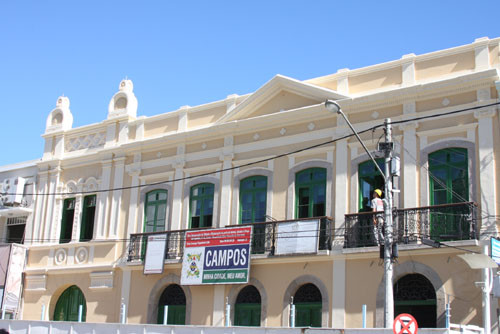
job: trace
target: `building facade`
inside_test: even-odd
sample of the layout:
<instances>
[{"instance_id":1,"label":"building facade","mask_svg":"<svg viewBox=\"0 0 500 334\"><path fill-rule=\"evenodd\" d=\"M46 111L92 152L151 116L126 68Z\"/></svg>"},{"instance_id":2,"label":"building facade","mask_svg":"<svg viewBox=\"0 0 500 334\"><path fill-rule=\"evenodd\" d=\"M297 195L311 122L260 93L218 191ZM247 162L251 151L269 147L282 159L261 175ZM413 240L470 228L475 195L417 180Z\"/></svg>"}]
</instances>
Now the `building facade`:
<instances>
[{"instance_id":1,"label":"building facade","mask_svg":"<svg viewBox=\"0 0 500 334\"><path fill-rule=\"evenodd\" d=\"M472 270L457 255L464 251L451 247L432 248L421 243L425 237L456 247L477 251L497 233L499 199L498 160L500 147L498 104L499 39L480 38L471 44L422 55L409 54L390 62L353 70L343 69L326 76L303 81L277 75L253 93L242 96L230 95L226 99L198 106L187 106L153 117L137 117L137 103L131 80L123 80L109 104L107 118L99 123L72 129L73 118L68 97L60 97L47 119L43 157L37 164L38 172L33 218L25 231L30 251L25 273L22 319L77 320L78 312L86 322L118 322L124 317L128 323L162 323L164 306L168 305L168 323L224 326L226 304L230 304L230 325L289 326L293 308L296 325L344 328L361 327L363 304L367 307L367 327L383 326L384 275L373 233L374 216L370 203L374 189L383 187L383 180L342 118L327 111L323 102L328 99L337 101L378 160L381 156L377 149L385 117L393 121L394 153L400 162L399 176L395 178L395 241L399 246L399 257L394 264L395 313L414 313L423 327L444 327L446 302L451 304L451 322L482 325L481 292L473 283L481 280L480 272ZM249 284L204 285L188 286L181 284L183 246L185 231L196 228L221 228L244 224L254 226ZM294 237L301 238L300 223L318 227L315 250L306 254L293 250L284 254L277 251L284 225L300 229ZM163 232L168 238L163 274L143 275L146 236Z\"/></svg>"}]
</instances>

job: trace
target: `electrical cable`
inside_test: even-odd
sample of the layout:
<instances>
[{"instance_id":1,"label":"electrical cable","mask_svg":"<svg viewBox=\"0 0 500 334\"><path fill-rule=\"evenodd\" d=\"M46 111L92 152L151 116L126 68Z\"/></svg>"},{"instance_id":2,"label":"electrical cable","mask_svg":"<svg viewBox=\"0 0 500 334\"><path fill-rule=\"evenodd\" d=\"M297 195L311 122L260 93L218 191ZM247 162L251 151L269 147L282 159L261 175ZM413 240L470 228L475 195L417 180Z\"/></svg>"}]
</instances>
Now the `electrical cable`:
<instances>
[{"instance_id":1,"label":"electrical cable","mask_svg":"<svg viewBox=\"0 0 500 334\"><path fill-rule=\"evenodd\" d=\"M89 191L81 191L70 193L64 192L32 193L27 193L23 195L53 196L57 195L66 196L64 195L86 194L92 194L113 191L127 190L131 189L177 182L220 173L254 165L284 157L334 143L338 141L352 137L355 134L350 134L341 137L303 148L287 152L271 157L255 161L210 172L203 173L195 175L178 178L171 180L160 181L143 185L119 187L114 188L100 189ZM394 125L407 123L422 120L451 115L468 111L476 110L493 106L500 105L500 102L496 102L489 104L465 108L443 113L436 114L417 117L391 122ZM360 134L375 130L384 126L384 122L357 132ZM0 193L0 195L16 195L16 193Z\"/></svg>"}]
</instances>

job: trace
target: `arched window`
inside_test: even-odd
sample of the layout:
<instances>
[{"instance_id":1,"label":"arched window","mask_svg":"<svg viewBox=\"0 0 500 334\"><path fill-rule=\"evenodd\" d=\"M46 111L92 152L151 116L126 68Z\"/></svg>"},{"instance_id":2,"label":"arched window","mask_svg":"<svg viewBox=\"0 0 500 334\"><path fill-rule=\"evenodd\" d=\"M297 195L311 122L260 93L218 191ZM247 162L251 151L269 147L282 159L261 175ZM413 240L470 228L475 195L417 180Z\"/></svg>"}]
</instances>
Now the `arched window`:
<instances>
[{"instance_id":1,"label":"arched window","mask_svg":"<svg viewBox=\"0 0 500 334\"><path fill-rule=\"evenodd\" d=\"M326 211L326 169L322 168L311 168L299 172L296 174L295 187L296 200L295 201L295 214L296 218L302 218L324 216Z\"/></svg>"},{"instance_id":2,"label":"arched window","mask_svg":"<svg viewBox=\"0 0 500 334\"><path fill-rule=\"evenodd\" d=\"M164 231L165 229L166 216L167 198L167 190L154 190L147 193L146 196L145 208L144 231L145 233L151 232Z\"/></svg>"},{"instance_id":3,"label":"arched window","mask_svg":"<svg viewBox=\"0 0 500 334\"><path fill-rule=\"evenodd\" d=\"M234 326L260 326L261 310L261 297L259 291L253 286L247 286L239 292L236 300L234 314Z\"/></svg>"},{"instance_id":4,"label":"arched window","mask_svg":"<svg viewBox=\"0 0 500 334\"><path fill-rule=\"evenodd\" d=\"M253 176L243 179L240 183L240 223L265 222L266 208L267 184L267 177L263 176Z\"/></svg>"},{"instance_id":5,"label":"arched window","mask_svg":"<svg viewBox=\"0 0 500 334\"><path fill-rule=\"evenodd\" d=\"M167 286L161 295L158 305L158 313L157 324L164 324L164 316L165 306L168 306L167 315L167 324L174 325L185 325L186 303L186 298L184 292L180 286L176 284L172 284Z\"/></svg>"},{"instance_id":6,"label":"arched window","mask_svg":"<svg viewBox=\"0 0 500 334\"><path fill-rule=\"evenodd\" d=\"M322 298L320 290L313 284L308 283L301 286L296 292L294 296L293 302L295 306L295 323L296 327L321 327L322 305Z\"/></svg>"},{"instance_id":7,"label":"arched window","mask_svg":"<svg viewBox=\"0 0 500 334\"><path fill-rule=\"evenodd\" d=\"M82 321L85 322L86 320L86 301L84 296L81 290L75 285L73 285L65 290L61 295L56 303L53 320L56 321L79 321L78 317L79 313L80 305L82 306Z\"/></svg>"},{"instance_id":8,"label":"arched window","mask_svg":"<svg viewBox=\"0 0 500 334\"><path fill-rule=\"evenodd\" d=\"M214 185L210 183L203 183L191 187L190 194L190 228L211 227L213 218L214 189Z\"/></svg>"},{"instance_id":9,"label":"arched window","mask_svg":"<svg viewBox=\"0 0 500 334\"><path fill-rule=\"evenodd\" d=\"M463 148L447 148L429 154L429 178L430 200L431 205L449 204L453 203L468 202L469 198L468 169L467 149ZM470 236L470 232L469 220L465 218L469 212L467 206L460 206L456 207L447 207L439 208L438 212L433 212L430 217L430 238L436 240L455 240L468 239Z\"/></svg>"},{"instance_id":10,"label":"arched window","mask_svg":"<svg viewBox=\"0 0 500 334\"><path fill-rule=\"evenodd\" d=\"M436 293L432 284L425 276L418 274L409 274L399 279L394 286L394 315L396 316L402 313L408 313L414 316L420 328L435 328L437 325Z\"/></svg>"},{"instance_id":11,"label":"arched window","mask_svg":"<svg viewBox=\"0 0 500 334\"><path fill-rule=\"evenodd\" d=\"M429 154L429 167L430 199L431 205L447 204L452 203L466 202L469 200L468 191L468 164L467 149L463 148L447 148Z\"/></svg>"},{"instance_id":12,"label":"arched window","mask_svg":"<svg viewBox=\"0 0 500 334\"><path fill-rule=\"evenodd\" d=\"M371 204L372 196L375 189L384 190L384 176L380 174L378 170L372 160L369 160L359 164L358 169L359 198L358 207L360 212L368 212L372 211ZM383 172L385 168L383 159L377 159L376 162Z\"/></svg>"}]
</instances>

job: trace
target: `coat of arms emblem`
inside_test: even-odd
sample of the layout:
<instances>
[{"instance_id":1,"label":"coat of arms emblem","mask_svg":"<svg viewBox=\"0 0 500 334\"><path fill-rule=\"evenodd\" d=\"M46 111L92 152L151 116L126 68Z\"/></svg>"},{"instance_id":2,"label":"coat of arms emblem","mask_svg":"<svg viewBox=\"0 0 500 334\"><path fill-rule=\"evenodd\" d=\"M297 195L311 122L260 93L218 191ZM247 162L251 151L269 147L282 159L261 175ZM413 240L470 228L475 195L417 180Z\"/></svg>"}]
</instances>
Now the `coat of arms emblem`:
<instances>
[{"instance_id":1,"label":"coat of arms emblem","mask_svg":"<svg viewBox=\"0 0 500 334\"><path fill-rule=\"evenodd\" d=\"M189 269L188 267L187 273L187 277L191 277L193 276L198 278L200 274L200 271L198 267L198 262L200 261L201 257L201 253L197 254L187 254L187 262L190 262Z\"/></svg>"}]
</instances>

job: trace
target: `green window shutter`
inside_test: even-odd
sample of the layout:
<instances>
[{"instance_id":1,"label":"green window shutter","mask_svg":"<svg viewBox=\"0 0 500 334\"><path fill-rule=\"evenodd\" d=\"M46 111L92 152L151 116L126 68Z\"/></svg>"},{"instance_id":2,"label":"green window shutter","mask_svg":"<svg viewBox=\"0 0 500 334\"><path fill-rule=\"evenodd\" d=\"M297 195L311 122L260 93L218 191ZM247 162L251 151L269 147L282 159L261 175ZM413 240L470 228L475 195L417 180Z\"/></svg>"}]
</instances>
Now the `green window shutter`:
<instances>
[{"instance_id":1,"label":"green window shutter","mask_svg":"<svg viewBox=\"0 0 500 334\"><path fill-rule=\"evenodd\" d=\"M58 300L55 308L53 320L56 321L78 321L78 316L79 306L82 305L82 321L85 322L86 320L86 303L85 298L81 290L77 286L73 285L65 290L61 295Z\"/></svg>"},{"instance_id":2,"label":"green window shutter","mask_svg":"<svg viewBox=\"0 0 500 334\"><path fill-rule=\"evenodd\" d=\"M359 198L358 207L360 212L367 212L372 211L371 203L373 192L376 189L384 190L384 176L380 174L380 173L374 165L373 161L369 160L359 164L358 169ZM376 159L377 164L383 172L385 170L384 159Z\"/></svg>"},{"instance_id":3,"label":"green window shutter","mask_svg":"<svg viewBox=\"0 0 500 334\"><path fill-rule=\"evenodd\" d=\"M240 183L240 203L239 222L244 224L246 223L261 222L265 222L266 208L267 186L267 177L263 176L254 176L243 179Z\"/></svg>"},{"instance_id":4,"label":"green window shutter","mask_svg":"<svg viewBox=\"0 0 500 334\"><path fill-rule=\"evenodd\" d=\"M447 148L429 154L429 176L430 204L435 205L456 203L469 201L468 162L467 150L463 148ZM461 214L466 214L468 209L464 207L460 208L446 207L448 208L440 208L438 212L430 213L430 237L434 240L459 240L469 238L468 232L470 227L467 222L463 220Z\"/></svg>"},{"instance_id":5,"label":"green window shutter","mask_svg":"<svg viewBox=\"0 0 500 334\"><path fill-rule=\"evenodd\" d=\"M429 173L430 203L433 205L467 202L469 198L468 173L468 162L467 149L463 148L447 148L429 154Z\"/></svg>"},{"instance_id":6,"label":"green window shutter","mask_svg":"<svg viewBox=\"0 0 500 334\"><path fill-rule=\"evenodd\" d=\"M324 216L326 212L326 169L322 168L311 168L299 172L296 174L295 185L295 218L303 218Z\"/></svg>"},{"instance_id":7,"label":"green window shutter","mask_svg":"<svg viewBox=\"0 0 500 334\"><path fill-rule=\"evenodd\" d=\"M63 206L63 210L61 224L60 239L60 243L67 243L71 241L72 236L73 222L74 218L75 202L75 198L64 199Z\"/></svg>"},{"instance_id":8,"label":"green window shutter","mask_svg":"<svg viewBox=\"0 0 500 334\"><path fill-rule=\"evenodd\" d=\"M144 220L144 232L147 233L151 232L164 231L166 226L166 217L167 199L168 195L167 190L154 190L146 194Z\"/></svg>"},{"instance_id":9,"label":"green window shutter","mask_svg":"<svg viewBox=\"0 0 500 334\"><path fill-rule=\"evenodd\" d=\"M190 192L190 205L189 209L190 213L190 228L208 227L212 227L213 215L213 207L214 185L210 183L203 183L191 187Z\"/></svg>"},{"instance_id":10,"label":"green window shutter","mask_svg":"<svg viewBox=\"0 0 500 334\"><path fill-rule=\"evenodd\" d=\"M88 241L93 238L94 224L95 219L96 199L96 195L84 196L83 205L82 220L81 224L80 235L80 241Z\"/></svg>"}]
</instances>

